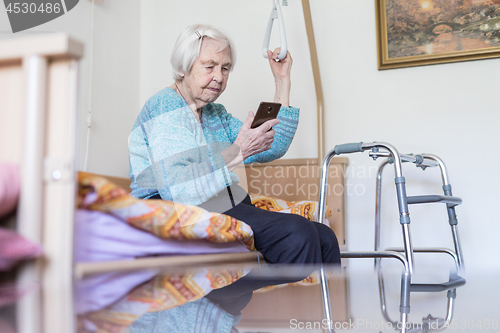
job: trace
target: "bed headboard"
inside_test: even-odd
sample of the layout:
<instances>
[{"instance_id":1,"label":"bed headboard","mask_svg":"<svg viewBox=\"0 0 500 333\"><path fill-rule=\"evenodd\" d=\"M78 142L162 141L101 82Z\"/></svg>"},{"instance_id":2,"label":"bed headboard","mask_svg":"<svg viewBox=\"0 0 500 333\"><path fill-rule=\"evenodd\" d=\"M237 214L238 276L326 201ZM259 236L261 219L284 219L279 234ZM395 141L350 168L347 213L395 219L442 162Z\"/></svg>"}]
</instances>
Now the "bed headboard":
<instances>
[{"instance_id":1,"label":"bed headboard","mask_svg":"<svg viewBox=\"0 0 500 333\"><path fill-rule=\"evenodd\" d=\"M235 169L235 171L241 179L240 185L245 188L249 194L277 197L289 201L310 200L319 202L319 189L321 174L321 165L316 158L305 159L281 159L267 163L247 165ZM336 157L331 160L329 175L329 190L327 196L327 204L332 212L332 216L328 219L331 227L336 234L341 247L346 244L344 175L348 164L348 159L344 157Z\"/></svg>"}]
</instances>

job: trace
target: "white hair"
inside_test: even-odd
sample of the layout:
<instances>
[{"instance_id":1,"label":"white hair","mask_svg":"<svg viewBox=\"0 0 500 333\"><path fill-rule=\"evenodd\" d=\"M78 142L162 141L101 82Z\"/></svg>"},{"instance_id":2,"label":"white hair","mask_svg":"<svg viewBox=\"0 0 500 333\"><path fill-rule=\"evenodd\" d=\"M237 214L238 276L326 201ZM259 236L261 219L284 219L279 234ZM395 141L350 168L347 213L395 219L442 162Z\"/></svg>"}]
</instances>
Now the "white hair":
<instances>
[{"instance_id":1,"label":"white hair","mask_svg":"<svg viewBox=\"0 0 500 333\"><path fill-rule=\"evenodd\" d=\"M196 24L188 27L181 32L174 46L171 57L172 70L173 78L176 80L183 80L181 73L188 74L190 71L193 64L199 56L202 42L204 38L211 38L222 43L220 51L229 47L232 65L230 70L234 69L235 57L235 53L233 44L229 38L222 32L212 26L200 24Z\"/></svg>"}]
</instances>

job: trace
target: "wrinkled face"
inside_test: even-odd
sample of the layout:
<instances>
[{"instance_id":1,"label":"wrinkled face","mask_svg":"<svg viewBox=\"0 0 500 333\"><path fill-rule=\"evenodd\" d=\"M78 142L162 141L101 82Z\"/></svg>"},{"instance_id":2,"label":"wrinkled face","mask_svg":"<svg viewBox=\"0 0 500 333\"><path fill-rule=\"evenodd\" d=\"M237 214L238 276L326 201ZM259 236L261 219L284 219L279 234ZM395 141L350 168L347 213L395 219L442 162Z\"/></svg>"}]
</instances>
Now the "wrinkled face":
<instances>
[{"instance_id":1,"label":"wrinkled face","mask_svg":"<svg viewBox=\"0 0 500 333\"><path fill-rule=\"evenodd\" d=\"M211 38L203 38L199 56L194 63L189 74L184 77L182 84L186 90L190 97L185 96L196 104L198 108L215 101L222 93L226 87L230 69L232 65L229 46L221 51L222 43Z\"/></svg>"}]
</instances>

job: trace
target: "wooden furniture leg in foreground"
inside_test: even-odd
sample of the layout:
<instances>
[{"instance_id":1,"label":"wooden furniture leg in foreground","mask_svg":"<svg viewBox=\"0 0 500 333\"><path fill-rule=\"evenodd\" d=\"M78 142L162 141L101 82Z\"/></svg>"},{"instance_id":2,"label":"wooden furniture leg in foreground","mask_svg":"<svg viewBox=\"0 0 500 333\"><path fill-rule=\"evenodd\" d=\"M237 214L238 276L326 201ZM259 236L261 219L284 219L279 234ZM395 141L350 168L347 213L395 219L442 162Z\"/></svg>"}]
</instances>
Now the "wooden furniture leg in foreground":
<instances>
[{"instance_id":1,"label":"wooden furniture leg in foreground","mask_svg":"<svg viewBox=\"0 0 500 333\"><path fill-rule=\"evenodd\" d=\"M72 332L74 328L72 293L73 257L72 259L75 181L75 166L78 61L83 54L83 45L64 34L50 34L50 35L4 40L0 42L0 137L1 141L0 160L18 163L21 168L21 195L16 220L17 232L32 241L42 244L44 252L42 257L23 266L17 280L21 287L39 282L41 286L18 301L17 322L17 333L27 333Z\"/></svg>"}]
</instances>

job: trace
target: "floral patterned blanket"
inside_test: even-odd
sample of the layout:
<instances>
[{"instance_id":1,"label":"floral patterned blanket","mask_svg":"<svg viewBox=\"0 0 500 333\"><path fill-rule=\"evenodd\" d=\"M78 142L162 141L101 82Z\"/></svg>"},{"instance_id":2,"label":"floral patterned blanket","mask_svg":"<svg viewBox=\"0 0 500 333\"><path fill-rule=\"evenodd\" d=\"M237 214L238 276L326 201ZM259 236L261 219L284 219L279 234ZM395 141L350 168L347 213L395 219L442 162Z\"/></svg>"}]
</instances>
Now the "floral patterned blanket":
<instances>
[{"instance_id":1,"label":"floral patterned blanket","mask_svg":"<svg viewBox=\"0 0 500 333\"><path fill-rule=\"evenodd\" d=\"M226 215L215 213L211 213L199 207L179 204L170 201L158 200L146 200L138 199L128 194L125 190L101 177L91 176L79 173L78 182L78 208L99 211L112 215L126 222L136 228L153 234L161 238L167 239L184 240L205 239L212 242L221 243L240 241L250 250L255 250L253 236L253 232L249 226L241 221Z\"/></svg>"}]
</instances>

